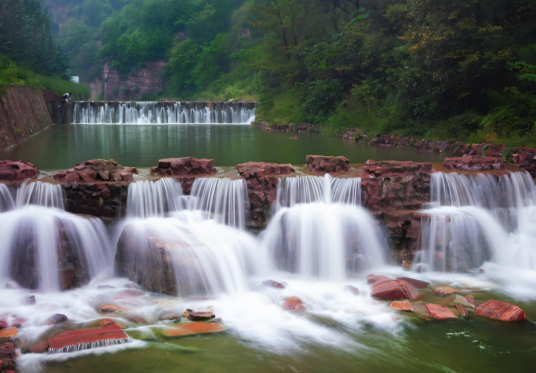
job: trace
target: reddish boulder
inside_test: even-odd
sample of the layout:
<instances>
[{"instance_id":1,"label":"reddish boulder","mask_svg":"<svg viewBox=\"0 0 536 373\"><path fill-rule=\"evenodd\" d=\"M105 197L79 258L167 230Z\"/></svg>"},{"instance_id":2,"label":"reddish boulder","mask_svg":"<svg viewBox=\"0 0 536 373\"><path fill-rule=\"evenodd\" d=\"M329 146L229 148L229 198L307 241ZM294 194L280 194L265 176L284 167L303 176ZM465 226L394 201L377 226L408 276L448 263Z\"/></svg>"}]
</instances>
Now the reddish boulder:
<instances>
[{"instance_id":1,"label":"reddish boulder","mask_svg":"<svg viewBox=\"0 0 536 373\"><path fill-rule=\"evenodd\" d=\"M523 310L519 307L510 303L499 301L493 300L489 300L484 303L478 306L474 312L478 315L489 318L504 321L517 321L526 320L526 316Z\"/></svg>"},{"instance_id":2,"label":"reddish boulder","mask_svg":"<svg viewBox=\"0 0 536 373\"><path fill-rule=\"evenodd\" d=\"M411 285L405 281L393 280L385 280L383 281L376 282L371 285L372 291L372 297L392 300L405 299L415 300L419 295L418 291Z\"/></svg>"},{"instance_id":3,"label":"reddish boulder","mask_svg":"<svg viewBox=\"0 0 536 373\"><path fill-rule=\"evenodd\" d=\"M36 167L31 163L23 161L22 160L18 161L5 160L0 162L0 181L4 181L21 182L26 179L30 179L37 175L39 171L37 167Z\"/></svg>"},{"instance_id":4,"label":"reddish boulder","mask_svg":"<svg viewBox=\"0 0 536 373\"><path fill-rule=\"evenodd\" d=\"M271 280L267 280L263 282L263 285L266 286L275 288L284 289L285 287L285 285L281 283Z\"/></svg>"},{"instance_id":5,"label":"reddish boulder","mask_svg":"<svg viewBox=\"0 0 536 373\"><path fill-rule=\"evenodd\" d=\"M429 314L436 319L444 319L457 318L457 316L453 313L451 309L447 307L442 305L426 303L426 309L428 313Z\"/></svg>"},{"instance_id":6,"label":"reddish boulder","mask_svg":"<svg viewBox=\"0 0 536 373\"><path fill-rule=\"evenodd\" d=\"M298 297L294 296L290 296L292 297L287 298L283 304L282 308L285 310L294 311L305 311L307 310L305 306L303 305L303 301Z\"/></svg>"},{"instance_id":7,"label":"reddish boulder","mask_svg":"<svg viewBox=\"0 0 536 373\"><path fill-rule=\"evenodd\" d=\"M119 326L115 325L103 327L71 330L60 333L49 339L48 344L50 353L56 353L66 351L69 347L84 344L89 347L91 343L104 341L117 342L121 342L123 343L128 341L128 337Z\"/></svg>"},{"instance_id":8,"label":"reddish boulder","mask_svg":"<svg viewBox=\"0 0 536 373\"><path fill-rule=\"evenodd\" d=\"M342 156L334 156L312 155L307 155L306 158L307 165L310 171L317 174L336 173L347 172L350 168L348 159Z\"/></svg>"},{"instance_id":9,"label":"reddish boulder","mask_svg":"<svg viewBox=\"0 0 536 373\"><path fill-rule=\"evenodd\" d=\"M133 178L133 174L138 174L137 169L132 167L123 167L114 160L95 159L78 163L74 168L54 174L54 179L68 183L72 183L82 181L91 183L101 181L132 182Z\"/></svg>"},{"instance_id":10,"label":"reddish boulder","mask_svg":"<svg viewBox=\"0 0 536 373\"><path fill-rule=\"evenodd\" d=\"M10 327L8 328L7 328L0 330L0 338L11 338L17 335L18 333L18 329L14 327Z\"/></svg>"},{"instance_id":11,"label":"reddish boulder","mask_svg":"<svg viewBox=\"0 0 536 373\"><path fill-rule=\"evenodd\" d=\"M203 175L216 173L216 169L213 167L214 159L198 159L191 157L185 157L181 158L171 158L158 160L158 166L150 168L153 175L168 176Z\"/></svg>"},{"instance_id":12,"label":"reddish boulder","mask_svg":"<svg viewBox=\"0 0 536 373\"><path fill-rule=\"evenodd\" d=\"M169 337L177 337L191 335L219 332L227 330L222 324L213 322L209 323L201 322L193 322L191 323L181 324L174 326L171 328L164 329L163 335Z\"/></svg>"},{"instance_id":13,"label":"reddish boulder","mask_svg":"<svg viewBox=\"0 0 536 373\"><path fill-rule=\"evenodd\" d=\"M113 313L117 312L119 313L123 312L127 312L127 310L119 306L115 305L108 304L104 304L101 308L101 313Z\"/></svg>"},{"instance_id":14,"label":"reddish boulder","mask_svg":"<svg viewBox=\"0 0 536 373\"><path fill-rule=\"evenodd\" d=\"M400 280L405 281L417 289L424 289L429 286L429 283L427 282L414 279L405 277L397 277L397 280Z\"/></svg>"},{"instance_id":15,"label":"reddish boulder","mask_svg":"<svg viewBox=\"0 0 536 373\"><path fill-rule=\"evenodd\" d=\"M394 301L390 304L390 308L400 311L412 312L414 311L414 307L411 306L410 302L406 301Z\"/></svg>"},{"instance_id":16,"label":"reddish boulder","mask_svg":"<svg viewBox=\"0 0 536 373\"><path fill-rule=\"evenodd\" d=\"M381 217L386 212L397 210L407 210L420 209L426 203L430 202L430 184L432 169L432 163L423 163L392 161L375 161L369 160L365 164L361 172L362 182L362 205L371 211L376 217Z\"/></svg>"},{"instance_id":17,"label":"reddish boulder","mask_svg":"<svg viewBox=\"0 0 536 373\"><path fill-rule=\"evenodd\" d=\"M236 166L238 172L246 181L249 203L249 212L246 224L249 229L255 232L259 232L265 228L270 216L272 212L272 203L276 201L277 193L278 177L284 175L296 172L291 164L279 164L259 162L247 162L249 163L240 164Z\"/></svg>"},{"instance_id":18,"label":"reddish boulder","mask_svg":"<svg viewBox=\"0 0 536 373\"><path fill-rule=\"evenodd\" d=\"M15 344L11 342L6 342L8 343L0 344L0 372L11 373L15 373L17 354Z\"/></svg>"},{"instance_id":19,"label":"reddish boulder","mask_svg":"<svg viewBox=\"0 0 536 373\"><path fill-rule=\"evenodd\" d=\"M53 325L65 322L68 320L67 316L62 314L55 314L49 318L45 321L45 324L49 325Z\"/></svg>"},{"instance_id":20,"label":"reddish boulder","mask_svg":"<svg viewBox=\"0 0 536 373\"><path fill-rule=\"evenodd\" d=\"M389 282L391 279L385 276L379 275L368 275L366 279L367 280L367 284L371 285L377 282L384 281L388 280Z\"/></svg>"},{"instance_id":21,"label":"reddish boulder","mask_svg":"<svg viewBox=\"0 0 536 373\"><path fill-rule=\"evenodd\" d=\"M129 314L122 316L129 321L134 323L145 324L149 324L149 322L144 318L140 316L132 314Z\"/></svg>"},{"instance_id":22,"label":"reddish boulder","mask_svg":"<svg viewBox=\"0 0 536 373\"><path fill-rule=\"evenodd\" d=\"M215 314L211 312L197 312L193 311L195 312L190 312L188 316L188 319L192 321L207 321L212 319L215 318Z\"/></svg>"},{"instance_id":23,"label":"reddish boulder","mask_svg":"<svg viewBox=\"0 0 536 373\"><path fill-rule=\"evenodd\" d=\"M360 292L358 288L352 285L346 285L344 289L349 291L355 295L356 296L360 294Z\"/></svg>"},{"instance_id":24,"label":"reddish boulder","mask_svg":"<svg viewBox=\"0 0 536 373\"><path fill-rule=\"evenodd\" d=\"M472 155L465 155L461 157L446 158L443 164L444 167L451 170L478 171L483 171L504 169L504 159L497 157L492 157Z\"/></svg>"},{"instance_id":25,"label":"reddish boulder","mask_svg":"<svg viewBox=\"0 0 536 373\"><path fill-rule=\"evenodd\" d=\"M458 290L448 286L442 286L432 290L434 294L441 296L444 296L453 294L458 292Z\"/></svg>"}]
</instances>

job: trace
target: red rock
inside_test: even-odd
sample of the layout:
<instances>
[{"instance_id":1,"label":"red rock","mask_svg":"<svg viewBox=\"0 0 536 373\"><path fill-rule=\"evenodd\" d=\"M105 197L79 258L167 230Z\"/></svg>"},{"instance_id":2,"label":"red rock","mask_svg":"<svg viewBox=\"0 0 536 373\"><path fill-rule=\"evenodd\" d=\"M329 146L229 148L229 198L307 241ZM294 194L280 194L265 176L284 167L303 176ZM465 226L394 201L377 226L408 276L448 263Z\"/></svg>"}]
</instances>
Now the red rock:
<instances>
[{"instance_id":1,"label":"red rock","mask_svg":"<svg viewBox=\"0 0 536 373\"><path fill-rule=\"evenodd\" d=\"M306 309L307 308L303 305L303 301L300 298L295 296L290 296L292 297L287 298L283 304L283 306L282 306L284 310L297 311L305 311Z\"/></svg>"},{"instance_id":2,"label":"red rock","mask_svg":"<svg viewBox=\"0 0 536 373\"><path fill-rule=\"evenodd\" d=\"M382 281L376 282L371 285L372 291L372 297L379 298L394 300L402 299L406 299L415 300L419 295L418 291L414 287L408 283L404 281L394 280L386 280Z\"/></svg>"},{"instance_id":3,"label":"red rock","mask_svg":"<svg viewBox=\"0 0 536 373\"><path fill-rule=\"evenodd\" d=\"M144 318L140 316L131 314L127 314L127 315L122 316L126 319L134 323L146 324L146 325L150 323Z\"/></svg>"},{"instance_id":4,"label":"red rock","mask_svg":"<svg viewBox=\"0 0 536 373\"><path fill-rule=\"evenodd\" d=\"M80 176L78 174L74 173L67 173L64 178L64 181L68 183L77 182L80 180Z\"/></svg>"},{"instance_id":5,"label":"red rock","mask_svg":"<svg viewBox=\"0 0 536 373\"><path fill-rule=\"evenodd\" d=\"M458 290L448 286L442 286L432 290L434 294L442 296L450 295L458 292Z\"/></svg>"},{"instance_id":6,"label":"red rock","mask_svg":"<svg viewBox=\"0 0 536 373\"><path fill-rule=\"evenodd\" d=\"M14 327L10 327L8 328L7 328L0 330L0 338L10 338L16 336L18 333L18 329Z\"/></svg>"},{"instance_id":7,"label":"red rock","mask_svg":"<svg viewBox=\"0 0 536 373\"><path fill-rule=\"evenodd\" d=\"M371 285L377 282L389 280L391 280L391 279L385 276L379 275L368 275L366 279L367 280L367 284Z\"/></svg>"},{"instance_id":8,"label":"red rock","mask_svg":"<svg viewBox=\"0 0 536 373\"><path fill-rule=\"evenodd\" d=\"M407 161L380 161L368 160L365 164L361 172L361 176L369 178L386 177L403 176L424 173L432 173L432 163L422 163Z\"/></svg>"},{"instance_id":9,"label":"red rock","mask_svg":"<svg viewBox=\"0 0 536 373\"><path fill-rule=\"evenodd\" d=\"M114 321L110 319L105 319L101 321L100 320L99 325L103 326L107 326L115 324L114 323Z\"/></svg>"},{"instance_id":10,"label":"red rock","mask_svg":"<svg viewBox=\"0 0 536 373\"><path fill-rule=\"evenodd\" d=\"M38 168L31 163L23 161L17 161L5 160L0 162L0 181L6 181L21 182L27 179L30 179L36 176L38 172Z\"/></svg>"},{"instance_id":11,"label":"red rock","mask_svg":"<svg viewBox=\"0 0 536 373\"><path fill-rule=\"evenodd\" d=\"M68 320L67 316L62 314L55 314L45 321L45 324L49 325L53 325L65 322Z\"/></svg>"},{"instance_id":12,"label":"red rock","mask_svg":"<svg viewBox=\"0 0 536 373\"><path fill-rule=\"evenodd\" d=\"M349 291L352 292L355 296L356 294L356 296L360 294L360 292L358 288L352 285L346 285L344 289Z\"/></svg>"},{"instance_id":13,"label":"red rock","mask_svg":"<svg viewBox=\"0 0 536 373\"><path fill-rule=\"evenodd\" d=\"M8 342L0 345L0 371L4 373L16 373L15 368L17 356L17 353L15 349L15 344L12 342Z\"/></svg>"},{"instance_id":14,"label":"red rock","mask_svg":"<svg viewBox=\"0 0 536 373\"><path fill-rule=\"evenodd\" d=\"M225 331L226 329L222 324L218 323L192 322L193 323L180 324L175 326L171 328L164 329L163 333L165 336L172 337L200 334L219 332Z\"/></svg>"},{"instance_id":15,"label":"red rock","mask_svg":"<svg viewBox=\"0 0 536 373\"><path fill-rule=\"evenodd\" d=\"M0 330L8 327L8 326L7 322L6 322L2 320L0 320Z\"/></svg>"},{"instance_id":16,"label":"red rock","mask_svg":"<svg viewBox=\"0 0 536 373\"><path fill-rule=\"evenodd\" d=\"M408 301L394 301L390 304L390 308L400 311L414 312L414 309Z\"/></svg>"},{"instance_id":17,"label":"red rock","mask_svg":"<svg viewBox=\"0 0 536 373\"><path fill-rule=\"evenodd\" d=\"M451 170L478 171L483 171L504 169L504 159L497 157L492 157L472 155L465 155L461 157L446 158L443 164L444 167Z\"/></svg>"},{"instance_id":18,"label":"red rock","mask_svg":"<svg viewBox=\"0 0 536 373\"><path fill-rule=\"evenodd\" d=\"M50 349L59 350L65 347L78 345L85 343L91 343L108 340L126 340L128 337L119 326L115 325L103 327L71 330L60 333L49 339L48 344Z\"/></svg>"},{"instance_id":19,"label":"red rock","mask_svg":"<svg viewBox=\"0 0 536 373\"><path fill-rule=\"evenodd\" d=\"M123 312L127 312L127 310L119 306L115 305L108 304L104 304L101 308L101 313L113 313L117 312L119 313Z\"/></svg>"},{"instance_id":20,"label":"red rock","mask_svg":"<svg viewBox=\"0 0 536 373\"><path fill-rule=\"evenodd\" d=\"M453 313L451 309L447 307L442 305L426 303L426 309L428 313L429 314L436 319L442 319L457 318L457 316Z\"/></svg>"},{"instance_id":21,"label":"red rock","mask_svg":"<svg viewBox=\"0 0 536 373\"><path fill-rule=\"evenodd\" d=\"M455 304L457 305L453 305L460 314L460 316L468 317L468 311L461 305Z\"/></svg>"},{"instance_id":22,"label":"red rock","mask_svg":"<svg viewBox=\"0 0 536 373\"><path fill-rule=\"evenodd\" d=\"M484 303L478 306L474 312L476 314L485 317L498 320L505 321L517 321L526 320L526 316L523 310L519 307L510 303L499 301L493 300L489 300Z\"/></svg>"},{"instance_id":23,"label":"red rock","mask_svg":"<svg viewBox=\"0 0 536 373\"><path fill-rule=\"evenodd\" d=\"M429 283L424 281L414 279L405 277L397 277L397 280L401 280L405 281L410 284L417 289L424 289L429 286Z\"/></svg>"},{"instance_id":24,"label":"red rock","mask_svg":"<svg viewBox=\"0 0 536 373\"><path fill-rule=\"evenodd\" d=\"M108 160L96 159L78 163L75 167L68 170L57 173L52 176L57 180L62 180L67 183L71 183L80 181L93 183L93 182L101 180L106 181L110 180L130 182L132 181L132 175L138 173L137 169L132 167L123 167L114 160Z\"/></svg>"},{"instance_id":25,"label":"red rock","mask_svg":"<svg viewBox=\"0 0 536 373\"><path fill-rule=\"evenodd\" d=\"M80 171L79 175L82 180L88 182L92 182L96 180L92 178L87 174L89 173L81 172Z\"/></svg>"},{"instance_id":26,"label":"red rock","mask_svg":"<svg viewBox=\"0 0 536 373\"><path fill-rule=\"evenodd\" d=\"M306 158L307 165L310 171L314 173L322 174L331 173L339 173L348 171L350 167L348 159L342 156L334 156L312 155L307 155Z\"/></svg>"},{"instance_id":27,"label":"red rock","mask_svg":"<svg viewBox=\"0 0 536 373\"><path fill-rule=\"evenodd\" d=\"M197 312L193 311L195 312L190 312L188 316L188 319L192 321L207 321L212 319L215 318L215 314L211 312Z\"/></svg>"},{"instance_id":28,"label":"red rock","mask_svg":"<svg viewBox=\"0 0 536 373\"><path fill-rule=\"evenodd\" d=\"M171 158L159 160L158 166L150 168L153 175L170 176L199 175L211 174L216 173L216 169L213 167L214 159L198 159L191 157L184 157L182 158Z\"/></svg>"},{"instance_id":29,"label":"red rock","mask_svg":"<svg viewBox=\"0 0 536 373\"><path fill-rule=\"evenodd\" d=\"M267 280L263 282L263 285L270 287L282 289L286 288L285 287L285 285L281 283L271 280Z\"/></svg>"},{"instance_id":30,"label":"red rock","mask_svg":"<svg viewBox=\"0 0 536 373\"><path fill-rule=\"evenodd\" d=\"M46 341L43 341L36 343L32 346L31 345L30 352L33 353L44 353L48 351L48 342Z\"/></svg>"}]
</instances>

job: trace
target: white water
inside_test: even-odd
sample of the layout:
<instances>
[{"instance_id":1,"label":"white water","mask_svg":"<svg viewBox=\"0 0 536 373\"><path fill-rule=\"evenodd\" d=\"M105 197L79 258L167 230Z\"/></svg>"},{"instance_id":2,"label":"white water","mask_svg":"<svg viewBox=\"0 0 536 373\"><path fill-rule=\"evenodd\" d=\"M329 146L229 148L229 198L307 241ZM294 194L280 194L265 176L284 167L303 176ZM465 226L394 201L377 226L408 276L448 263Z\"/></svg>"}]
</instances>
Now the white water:
<instances>
[{"instance_id":1,"label":"white water","mask_svg":"<svg viewBox=\"0 0 536 373\"><path fill-rule=\"evenodd\" d=\"M467 176L454 173L436 173L432 175L432 205L443 206L424 211L431 218L423 218L422 243L421 250L417 254L414 268L419 270L467 272L482 265L488 261L504 266L536 271L536 198L534 181L527 173L518 172L499 176L480 174Z\"/></svg>"},{"instance_id":2,"label":"white water","mask_svg":"<svg viewBox=\"0 0 536 373\"><path fill-rule=\"evenodd\" d=\"M172 178L162 178L156 181L151 181L147 180L139 181L130 184L128 191L127 206L127 216L132 217L143 217L163 216L167 213L182 210L184 203L181 184Z\"/></svg>"},{"instance_id":3,"label":"white water","mask_svg":"<svg viewBox=\"0 0 536 373\"><path fill-rule=\"evenodd\" d=\"M74 104L73 119L73 124L250 124L254 119L255 113L255 109L235 108L236 104L230 104L224 103L222 110L212 109L202 106L188 109L179 102L169 105L165 108L161 106L156 102L130 102L118 103L115 108L107 103L102 103L96 108L89 103L81 103L77 102Z\"/></svg>"}]
</instances>

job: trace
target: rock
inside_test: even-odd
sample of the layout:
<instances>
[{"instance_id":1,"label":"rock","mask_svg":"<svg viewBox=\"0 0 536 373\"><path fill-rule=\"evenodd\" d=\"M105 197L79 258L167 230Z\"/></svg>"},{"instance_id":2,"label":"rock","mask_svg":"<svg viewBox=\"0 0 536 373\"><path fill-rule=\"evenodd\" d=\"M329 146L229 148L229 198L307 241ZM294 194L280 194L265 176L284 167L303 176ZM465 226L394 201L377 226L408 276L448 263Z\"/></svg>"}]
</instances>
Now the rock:
<instances>
[{"instance_id":1,"label":"rock","mask_svg":"<svg viewBox=\"0 0 536 373\"><path fill-rule=\"evenodd\" d=\"M360 294L360 292L358 288L352 285L347 285L343 288L353 293L356 296Z\"/></svg>"},{"instance_id":2,"label":"rock","mask_svg":"<svg viewBox=\"0 0 536 373\"><path fill-rule=\"evenodd\" d=\"M30 347L30 352L33 353L46 353L48 350L48 342L46 341L42 341L34 344Z\"/></svg>"},{"instance_id":3,"label":"rock","mask_svg":"<svg viewBox=\"0 0 536 373\"><path fill-rule=\"evenodd\" d=\"M169 337L175 337L192 335L201 334L212 333L225 331L226 329L222 324L211 322L212 323L198 322L193 322L191 323L181 324L168 328L163 331L163 335Z\"/></svg>"},{"instance_id":4,"label":"rock","mask_svg":"<svg viewBox=\"0 0 536 373\"><path fill-rule=\"evenodd\" d=\"M100 320L99 325L104 326L114 325L114 321L110 319L105 319L101 321Z\"/></svg>"},{"instance_id":5,"label":"rock","mask_svg":"<svg viewBox=\"0 0 536 373\"><path fill-rule=\"evenodd\" d=\"M409 270L410 268L410 264L405 260L402 261L402 266L404 270Z\"/></svg>"},{"instance_id":6,"label":"rock","mask_svg":"<svg viewBox=\"0 0 536 373\"><path fill-rule=\"evenodd\" d=\"M451 309L447 307L442 305L426 303L426 309L428 313L429 314L436 319L447 319L452 318L456 319L457 317L452 311Z\"/></svg>"},{"instance_id":7,"label":"rock","mask_svg":"<svg viewBox=\"0 0 536 373\"><path fill-rule=\"evenodd\" d=\"M18 329L14 327L10 327L0 330L0 338L11 338L17 335L18 333Z\"/></svg>"},{"instance_id":8,"label":"rock","mask_svg":"<svg viewBox=\"0 0 536 373\"><path fill-rule=\"evenodd\" d=\"M66 331L58 334L49 339L48 344L50 353L66 352L69 347L84 344L90 348L92 343L99 342L108 341L108 343L112 342L127 342L129 337L122 331L120 327L116 325L102 327L72 330Z\"/></svg>"},{"instance_id":9,"label":"rock","mask_svg":"<svg viewBox=\"0 0 536 373\"><path fill-rule=\"evenodd\" d=\"M406 299L415 300L419 295L418 291L411 285L405 281L393 280L386 280L382 281L376 282L371 285L372 297L379 298L394 300L402 299Z\"/></svg>"},{"instance_id":10,"label":"rock","mask_svg":"<svg viewBox=\"0 0 536 373\"><path fill-rule=\"evenodd\" d=\"M150 168L153 175L168 176L180 176L203 175L216 173L216 169L213 167L214 159L198 159L191 157L185 157L181 158L171 158L158 160L158 166Z\"/></svg>"},{"instance_id":11,"label":"rock","mask_svg":"<svg viewBox=\"0 0 536 373\"><path fill-rule=\"evenodd\" d=\"M410 284L417 289L424 289L429 286L429 283L424 281L414 279L406 277L397 277L397 280L401 280L405 281Z\"/></svg>"},{"instance_id":12,"label":"rock","mask_svg":"<svg viewBox=\"0 0 536 373\"><path fill-rule=\"evenodd\" d=\"M117 293L115 298L122 298L135 297L139 297L144 295L146 294L142 291L136 290L123 290Z\"/></svg>"},{"instance_id":13,"label":"rock","mask_svg":"<svg viewBox=\"0 0 536 373\"><path fill-rule=\"evenodd\" d=\"M189 313L185 313L187 312L181 314L180 312L172 310L165 310L160 312L159 319L160 321L167 320L179 320L183 317L188 317Z\"/></svg>"},{"instance_id":14,"label":"rock","mask_svg":"<svg viewBox=\"0 0 536 373\"><path fill-rule=\"evenodd\" d=\"M7 322L6 322L2 320L0 320L0 330L1 330L8 327L8 326Z\"/></svg>"},{"instance_id":15,"label":"rock","mask_svg":"<svg viewBox=\"0 0 536 373\"><path fill-rule=\"evenodd\" d=\"M454 298L454 303L468 307L475 308L475 305L473 304L474 300L469 298L469 299L460 295L456 295L455 300Z\"/></svg>"},{"instance_id":16,"label":"rock","mask_svg":"<svg viewBox=\"0 0 536 373\"><path fill-rule=\"evenodd\" d=\"M146 319L138 315L129 314L121 316L123 317L129 321L135 323L143 324L148 325L149 323Z\"/></svg>"},{"instance_id":17,"label":"rock","mask_svg":"<svg viewBox=\"0 0 536 373\"><path fill-rule=\"evenodd\" d=\"M249 210L246 223L247 228L254 232L259 232L265 228L272 212L272 204L276 201L277 193L278 177L296 172L291 164L281 164L258 162L247 162L249 163L240 164L236 166L239 175L246 180L249 203Z\"/></svg>"},{"instance_id":18,"label":"rock","mask_svg":"<svg viewBox=\"0 0 536 373\"><path fill-rule=\"evenodd\" d=\"M22 302L23 305L34 305L36 304L36 300L35 295L30 295L23 297Z\"/></svg>"},{"instance_id":19,"label":"rock","mask_svg":"<svg viewBox=\"0 0 536 373\"><path fill-rule=\"evenodd\" d=\"M59 172L53 175L54 179L67 183L71 183L80 181L92 183L100 181L107 181L111 179L117 181L132 182L132 174L138 174L137 169L132 167L123 167L114 160L95 159L78 163L75 167L68 170Z\"/></svg>"},{"instance_id":20,"label":"rock","mask_svg":"<svg viewBox=\"0 0 536 373\"><path fill-rule=\"evenodd\" d=\"M526 316L524 311L519 307L510 303L499 301L493 300L489 300L484 303L478 306L474 312L476 314L485 317L489 318L508 322L511 321L517 321L526 320Z\"/></svg>"},{"instance_id":21,"label":"rock","mask_svg":"<svg viewBox=\"0 0 536 373\"><path fill-rule=\"evenodd\" d=\"M65 322L68 320L67 316L62 314L55 314L49 318L45 321L45 324L49 325L53 325Z\"/></svg>"},{"instance_id":22,"label":"rock","mask_svg":"<svg viewBox=\"0 0 536 373\"><path fill-rule=\"evenodd\" d=\"M211 312L197 312L193 311L195 312L190 312L188 316L188 319L192 321L207 321L212 319L215 318L215 314Z\"/></svg>"},{"instance_id":23,"label":"rock","mask_svg":"<svg viewBox=\"0 0 536 373\"><path fill-rule=\"evenodd\" d=\"M414 309L408 301L394 301L390 304L390 308L394 309L398 311L405 311L412 312L415 310Z\"/></svg>"},{"instance_id":24,"label":"rock","mask_svg":"<svg viewBox=\"0 0 536 373\"><path fill-rule=\"evenodd\" d=\"M281 283L271 280L267 280L263 282L263 285L266 286L274 288L284 289L285 287L285 285Z\"/></svg>"},{"instance_id":25,"label":"rock","mask_svg":"<svg viewBox=\"0 0 536 373\"><path fill-rule=\"evenodd\" d=\"M0 372L11 373L15 373L17 354L15 344L12 342L8 342L6 343L0 344Z\"/></svg>"},{"instance_id":26,"label":"rock","mask_svg":"<svg viewBox=\"0 0 536 373\"><path fill-rule=\"evenodd\" d=\"M385 276L379 275L368 275L366 279L367 280L367 284L371 285L377 282L389 280L391 280L391 279Z\"/></svg>"},{"instance_id":27,"label":"rock","mask_svg":"<svg viewBox=\"0 0 536 373\"><path fill-rule=\"evenodd\" d=\"M310 171L317 174L336 173L347 172L350 168L348 159L342 156L334 156L312 155L307 155L306 158L307 165Z\"/></svg>"},{"instance_id":28,"label":"rock","mask_svg":"<svg viewBox=\"0 0 536 373\"><path fill-rule=\"evenodd\" d=\"M104 304L101 308L101 313L117 313L126 312L129 311L119 306L115 305L108 304Z\"/></svg>"},{"instance_id":29,"label":"rock","mask_svg":"<svg viewBox=\"0 0 536 373\"><path fill-rule=\"evenodd\" d=\"M222 324L223 322L224 321L220 318L216 318L211 321L213 323L217 323Z\"/></svg>"},{"instance_id":30,"label":"rock","mask_svg":"<svg viewBox=\"0 0 536 373\"><path fill-rule=\"evenodd\" d=\"M472 155L465 155L461 157L446 158L443 164L444 167L451 170L478 171L483 171L504 169L504 162L503 158Z\"/></svg>"},{"instance_id":31,"label":"rock","mask_svg":"<svg viewBox=\"0 0 536 373\"><path fill-rule=\"evenodd\" d=\"M27 179L31 179L37 175L39 171L32 163L21 161L2 160L0 163L0 181L22 182Z\"/></svg>"},{"instance_id":32,"label":"rock","mask_svg":"<svg viewBox=\"0 0 536 373\"><path fill-rule=\"evenodd\" d=\"M290 296L292 297L287 298L283 304L282 308L285 310L294 311L305 311L308 309L303 305L303 301L300 298L295 296Z\"/></svg>"},{"instance_id":33,"label":"rock","mask_svg":"<svg viewBox=\"0 0 536 373\"><path fill-rule=\"evenodd\" d=\"M442 286L432 290L434 294L441 296L444 296L453 294L458 292L458 290L448 286Z\"/></svg>"},{"instance_id":34,"label":"rock","mask_svg":"<svg viewBox=\"0 0 536 373\"><path fill-rule=\"evenodd\" d=\"M461 305L458 304L454 305L455 309L460 313L460 316L468 317L468 311Z\"/></svg>"},{"instance_id":35,"label":"rock","mask_svg":"<svg viewBox=\"0 0 536 373\"><path fill-rule=\"evenodd\" d=\"M392 161L376 161L368 160L361 171L362 183L362 205L373 213L376 217L382 217L384 213L397 210L412 210L422 208L424 204L430 202L430 184L432 169L432 163L423 163Z\"/></svg>"}]
</instances>

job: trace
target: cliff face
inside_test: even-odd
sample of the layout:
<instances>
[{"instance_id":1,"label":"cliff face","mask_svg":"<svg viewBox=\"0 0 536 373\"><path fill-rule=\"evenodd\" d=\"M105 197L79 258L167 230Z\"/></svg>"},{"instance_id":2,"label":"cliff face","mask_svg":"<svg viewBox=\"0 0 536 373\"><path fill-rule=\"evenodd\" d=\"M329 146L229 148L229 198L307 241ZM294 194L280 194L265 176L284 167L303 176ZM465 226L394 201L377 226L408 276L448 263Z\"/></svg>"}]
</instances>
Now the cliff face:
<instances>
[{"instance_id":1,"label":"cliff face","mask_svg":"<svg viewBox=\"0 0 536 373\"><path fill-rule=\"evenodd\" d=\"M95 99L102 89L102 84L104 84L104 100L125 101L142 98L145 95L153 96L163 89L164 82L161 77L162 68L167 64L163 62L145 62L146 68L134 69L128 74L122 77L118 70L113 68L107 63L104 65L103 74L103 80L96 78L94 82L89 82L92 92L92 99Z\"/></svg>"},{"instance_id":2,"label":"cliff face","mask_svg":"<svg viewBox=\"0 0 536 373\"><path fill-rule=\"evenodd\" d=\"M4 92L0 92L0 150L3 150L22 141L33 134L46 128L53 124L47 105L46 105L42 90L24 85L8 85Z\"/></svg>"}]
</instances>

